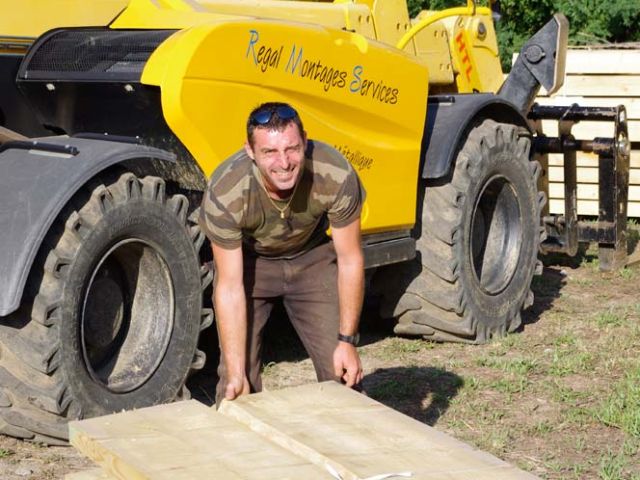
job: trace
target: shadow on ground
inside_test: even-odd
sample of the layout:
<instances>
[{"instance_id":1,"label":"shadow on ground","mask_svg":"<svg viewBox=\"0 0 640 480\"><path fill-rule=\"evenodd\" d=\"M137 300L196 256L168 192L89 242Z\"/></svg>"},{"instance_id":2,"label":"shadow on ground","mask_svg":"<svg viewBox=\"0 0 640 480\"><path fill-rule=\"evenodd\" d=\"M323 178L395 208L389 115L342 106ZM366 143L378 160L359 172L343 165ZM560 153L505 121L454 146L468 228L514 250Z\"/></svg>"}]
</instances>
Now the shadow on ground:
<instances>
[{"instance_id":1,"label":"shadow on ground","mask_svg":"<svg viewBox=\"0 0 640 480\"><path fill-rule=\"evenodd\" d=\"M364 378L363 385L364 390L369 397L382 403L421 422L434 426L448 408L450 403L464 383L461 377L449 371L432 367L395 367L391 368L381 368L369 374Z\"/></svg>"},{"instance_id":2,"label":"shadow on ground","mask_svg":"<svg viewBox=\"0 0 640 480\"><path fill-rule=\"evenodd\" d=\"M534 276L532 281L531 288L534 294L534 305L522 312L522 326L520 330L525 329L527 325L534 324L541 318L542 314L552 308L556 300L560 297L562 288L566 285L566 274L563 268L570 267L554 262L549 262L545 261L542 275Z\"/></svg>"}]
</instances>

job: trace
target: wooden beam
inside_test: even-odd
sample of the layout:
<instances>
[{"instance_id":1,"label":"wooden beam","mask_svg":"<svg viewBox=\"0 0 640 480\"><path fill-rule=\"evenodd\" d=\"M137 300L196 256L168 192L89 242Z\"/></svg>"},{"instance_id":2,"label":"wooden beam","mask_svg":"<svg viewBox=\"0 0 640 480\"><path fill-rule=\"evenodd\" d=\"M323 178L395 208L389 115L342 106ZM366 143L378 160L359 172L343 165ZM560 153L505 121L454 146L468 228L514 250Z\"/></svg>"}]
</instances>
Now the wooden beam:
<instances>
[{"instance_id":1,"label":"wooden beam","mask_svg":"<svg viewBox=\"0 0 640 480\"><path fill-rule=\"evenodd\" d=\"M386 473L412 472L412 478L429 479L457 479L494 480L501 478L530 479L535 477L432 428L334 382L328 382L242 397L233 402L224 402L220 409L225 414L284 446L289 445L302 456L306 456L306 448L320 455L313 460L321 463L331 458L331 465L345 478L367 478Z\"/></svg>"},{"instance_id":2,"label":"wooden beam","mask_svg":"<svg viewBox=\"0 0 640 480\"><path fill-rule=\"evenodd\" d=\"M137 480L146 479L170 480L204 478L214 478L241 480L259 480L285 478L324 479L330 478L326 472L254 433L248 428L193 400L131 411L99 418L70 423L70 443L117 479Z\"/></svg>"},{"instance_id":3,"label":"wooden beam","mask_svg":"<svg viewBox=\"0 0 640 480\"><path fill-rule=\"evenodd\" d=\"M70 442L115 478L173 480L204 478L240 480L321 479L366 480L382 474L411 474L411 478L465 480L531 480L537 478L487 453L481 451L334 382L327 382L240 397L232 402L224 402L218 411L193 401L189 401L153 407L70 423Z\"/></svg>"},{"instance_id":4,"label":"wooden beam","mask_svg":"<svg viewBox=\"0 0 640 480\"><path fill-rule=\"evenodd\" d=\"M595 49L591 50L585 49L570 49L567 52L565 70L566 75L579 74L640 74L640 49ZM512 65L518 57L518 53L514 53L512 57Z\"/></svg>"},{"instance_id":5,"label":"wooden beam","mask_svg":"<svg viewBox=\"0 0 640 480\"><path fill-rule=\"evenodd\" d=\"M603 96L610 97L635 97L640 96L640 75L616 75L604 74L602 75L567 75L562 88L556 92L556 95L575 95L588 97L589 96L599 97Z\"/></svg>"},{"instance_id":6,"label":"wooden beam","mask_svg":"<svg viewBox=\"0 0 640 480\"><path fill-rule=\"evenodd\" d=\"M599 212L598 200L578 200L577 208L579 215L592 216L598 216ZM549 198L549 211L553 214L564 214L564 202L563 198ZM628 211L628 218L640 218L640 202L630 202L627 207Z\"/></svg>"},{"instance_id":7,"label":"wooden beam","mask_svg":"<svg viewBox=\"0 0 640 480\"><path fill-rule=\"evenodd\" d=\"M592 184L578 184L577 188L578 200L598 200L598 185ZM549 183L549 194L550 198L563 198L564 194L564 185L560 183ZM640 185L629 185L629 202L640 202Z\"/></svg>"},{"instance_id":8,"label":"wooden beam","mask_svg":"<svg viewBox=\"0 0 640 480\"><path fill-rule=\"evenodd\" d=\"M567 74L640 74L640 50L634 49L599 49L595 50L571 49L567 53L566 66L565 70Z\"/></svg>"},{"instance_id":9,"label":"wooden beam","mask_svg":"<svg viewBox=\"0 0 640 480\"><path fill-rule=\"evenodd\" d=\"M578 183L592 183L597 184L599 181L599 172L597 167L577 167L577 179ZM561 183L564 181L564 171L562 166L549 166L549 181ZM631 169L630 172L629 181L630 185L640 185L640 169Z\"/></svg>"},{"instance_id":10,"label":"wooden beam","mask_svg":"<svg viewBox=\"0 0 640 480\"><path fill-rule=\"evenodd\" d=\"M597 154L582 152L577 152L577 167L597 167L599 162ZM630 158L630 169L640 169L640 150L632 150ZM563 158L562 154L549 154L549 165L559 166L563 165Z\"/></svg>"}]
</instances>

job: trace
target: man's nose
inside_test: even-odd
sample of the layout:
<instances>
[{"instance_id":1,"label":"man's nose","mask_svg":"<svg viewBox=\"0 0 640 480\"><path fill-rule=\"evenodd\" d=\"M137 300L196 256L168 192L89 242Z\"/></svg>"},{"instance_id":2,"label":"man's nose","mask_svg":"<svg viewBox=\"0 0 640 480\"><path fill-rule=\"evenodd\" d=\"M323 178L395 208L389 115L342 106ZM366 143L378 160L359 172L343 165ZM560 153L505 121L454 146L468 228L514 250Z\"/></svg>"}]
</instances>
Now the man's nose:
<instances>
[{"instance_id":1,"label":"man's nose","mask_svg":"<svg viewBox=\"0 0 640 480\"><path fill-rule=\"evenodd\" d=\"M282 168L288 168L290 164L289 156L286 151L279 151L277 157L277 165Z\"/></svg>"}]
</instances>

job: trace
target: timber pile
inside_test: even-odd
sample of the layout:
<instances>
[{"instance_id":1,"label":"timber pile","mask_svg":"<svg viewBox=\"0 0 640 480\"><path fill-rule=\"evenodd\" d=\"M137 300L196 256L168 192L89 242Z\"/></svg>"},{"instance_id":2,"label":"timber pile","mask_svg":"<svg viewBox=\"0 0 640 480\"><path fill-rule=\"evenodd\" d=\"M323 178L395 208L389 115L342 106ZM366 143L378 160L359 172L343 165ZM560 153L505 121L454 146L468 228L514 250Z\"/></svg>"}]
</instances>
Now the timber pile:
<instances>
[{"instance_id":1,"label":"timber pile","mask_svg":"<svg viewBox=\"0 0 640 480\"><path fill-rule=\"evenodd\" d=\"M625 105L628 116L628 132L633 147L630 160L630 178L628 212L629 217L640 217L640 49L570 49L567 53L566 78L563 87L551 98L542 94L535 100L542 105L569 105L576 103L582 106L610 106ZM597 155L579 152L577 158L578 170L577 174L578 186L578 214L598 216L598 164ZM564 193L562 161L562 154L549 155L549 201L550 213L564 213ZM574 125L572 132L577 139L590 140L596 137L613 137L613 127L611 123L585 122ZM557 136L557 122L546 121L542 123L544 133L550 136Z\"/></svg>"},{"instance_id":2,"label":"timber pile","mask_svg":"<svg viewBox=\"0 0 640 480\"><path fill-rule=\"evenodd\" d=\"M102 468L68 475L67 479L83 480L116 478L121 479L305 479L378 479L390 478L484 480L531 479L535 477L449 436L336 383L326 382L242 397L233 402L224 402L219 411L192 400L70 423L70 441L76 448L99 464Z\"/></svg>"}]
</instances>

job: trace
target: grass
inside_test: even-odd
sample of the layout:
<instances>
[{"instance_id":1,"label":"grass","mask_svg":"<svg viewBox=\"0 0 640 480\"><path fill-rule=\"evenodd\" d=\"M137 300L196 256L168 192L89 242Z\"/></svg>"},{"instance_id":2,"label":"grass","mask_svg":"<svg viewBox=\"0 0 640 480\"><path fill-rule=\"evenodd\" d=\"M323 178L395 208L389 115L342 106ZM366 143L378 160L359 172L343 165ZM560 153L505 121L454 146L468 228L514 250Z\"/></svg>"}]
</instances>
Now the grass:
<instances>
[{"instance_id":1,"label":"grass","mask_svg":"<svg viewBox=\"0 0 640 480\"><path fill-rule=\"evenodd\" d=\"M623 431L634 438L640 439L640 367L637 367L635 370L628 372L622 380L614 384L613 390L606 400L601 403L594 413L596 418L605 425L617 428Z\"/></svg>"},{"instance_id":2,"label":"grass","mask_svg":"<svg viewBox=\"0 0 640 480\"><path fill-rule=\"evenodd\" d=\"M581 373L588 371L593 370L593 365L594 359L593 354L588 352L561 348L556 348L553 352L552 362L548 369L549 375L561 377L573 374Z\"/></svg>"},{"instance_id":3,"label":"grass","mask_svg":"<svg viewBox=\"0 0 640 480\"><path fill-rule=\"evenodd\" d=\"M610 309L610 310L603 312L599 313L596 317L596 323L600 328L604 328L609 326L613 326L615 327L623 325L625 321L625 317L618 313Z\"/></svg>"},{"instance_id":4,"label":"grass","mask_svg":"<svg viewBox=\"0 0 640 480\"><path fill-rule=\"evenodd\" d=\"M590 398L590 394L587 392L579 391L567 386L561 384L555 379L546 386L549 390L551 398L555 401L564 405L571 406L576 406L585 402Z\"/></svg>"},{"instance_id":5,"label":"grass","mask_svg":"<svg viewBox=\"0 0 640 480\"><path fill-rule=\"evenodd\" d=\"M635 278L636 274L635 270L630 268L625 267L621 269L620 269L618 273L620 277L626 280L630 280Z\"/></svg>"},{"instance_id":6,"label":"grass","mask_svg":"<svg viewBox=\"0 0 640 480\"><path fill-rule=\"evenodd\" d=\"M429 342L425 342L419 339L410 339L397 337L393 337L386 340L383 345L381 350L376 353L376 355L388 360L397 359L405 359L417 353L434 348L434 344Z\"/></svg>"},{"instance_id":7,"label":"grass","mask_svg":"<svg viewBox=\"0 0 640 480\"><path fill-rule=\"evenodd\" d=\"M9 449L1 448L0 449L0 459L1 459L9 457L15 453L15 452Z\"/></svg>"},{"instance_id":8,"label":"grass","mask_svg":"<svg viewBox=\"0 0 640 480\"><path fill-rule=\"evenodd\" d=\"M630 458L623 453L624 452L616 453L609 451L600 458L600 467L598 473L601 480L640 480L640 474L630 473L629 470L631 463Z\"/></svg>"},{"instance_id":9,"label":"grass","mask_svg":"<svg viewBox=\"0 0 640 480\"><path fill-rule=\"evenodd\" d=\"M489 387L499 392L510 395L523 392L528 387L529 381L523 376L511 376L509 377L501 378L495 381L488 384ZM512 400L509 396L506 400Z\"/></svg>"}]
</instances>

